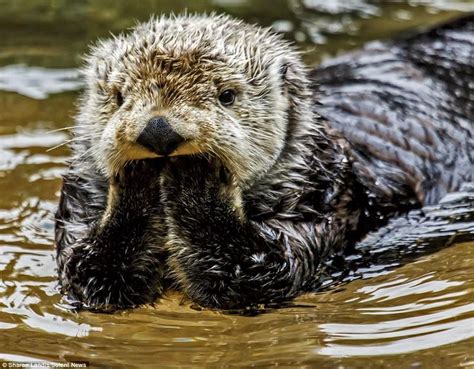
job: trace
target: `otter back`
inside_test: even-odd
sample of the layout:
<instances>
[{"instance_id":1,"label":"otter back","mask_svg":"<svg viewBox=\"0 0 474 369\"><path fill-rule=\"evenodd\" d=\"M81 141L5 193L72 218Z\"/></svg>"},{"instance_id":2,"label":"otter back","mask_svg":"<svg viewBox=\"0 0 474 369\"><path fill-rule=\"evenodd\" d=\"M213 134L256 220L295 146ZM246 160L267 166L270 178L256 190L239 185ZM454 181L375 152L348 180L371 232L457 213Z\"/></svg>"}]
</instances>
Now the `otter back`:
<instances>
[{"instance_id":1,"label":"otter back","mask_svg":"<svg viewBox=\"0 0 474 369\"><path fill-rule=\"evenodd\" d=\"M474 18L472 15L413 36L389 43L373 42L361 50L326 62L311 75L317 112L327 118L331 126L342 133L351 145L356 173L361 182L370 189L381 207L401 210L435 203L448 192L459 189L462 183L473 180L474 143Z\"/></svg>"}]
</instances>

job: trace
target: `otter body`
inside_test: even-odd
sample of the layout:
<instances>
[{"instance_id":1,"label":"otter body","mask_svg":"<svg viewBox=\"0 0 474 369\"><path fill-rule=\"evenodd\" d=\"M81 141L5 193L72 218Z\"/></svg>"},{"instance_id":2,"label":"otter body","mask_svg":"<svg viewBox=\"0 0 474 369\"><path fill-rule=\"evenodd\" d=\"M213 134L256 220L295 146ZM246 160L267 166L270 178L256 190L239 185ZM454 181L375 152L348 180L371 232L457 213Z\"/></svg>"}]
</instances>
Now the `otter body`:
<instances>
[{"instance_id":1,"label":"otter body","mask_svg":"<svg viewBox=\"0 0 474 369\"><path fill-rule=\"evenodd\" d=\"M237 308L284 301L315 288L326 261L347 251L371 231L384 227L390 219L438 203L445 194L460 190L463 183L474 181L474 18L467 17L397 42L371 44L361 51L334 59L308 72L293 47L271 32L226 17L187 16L155 19L137 28L134 32L97 45L90 56L84 73L88 82L79 113L74 156L64 180L56 224L59 278L65 293L85 307L106 310L129 307L154 301L171 284L205 307ZM397 227L389 227L380 239L397 232ZM426 217L437 210L433 208L426 208ZM417 239L407 233L407 243ZM413 232L413 227L404 227L404 232Z\"/></svg>"}]
</instances>

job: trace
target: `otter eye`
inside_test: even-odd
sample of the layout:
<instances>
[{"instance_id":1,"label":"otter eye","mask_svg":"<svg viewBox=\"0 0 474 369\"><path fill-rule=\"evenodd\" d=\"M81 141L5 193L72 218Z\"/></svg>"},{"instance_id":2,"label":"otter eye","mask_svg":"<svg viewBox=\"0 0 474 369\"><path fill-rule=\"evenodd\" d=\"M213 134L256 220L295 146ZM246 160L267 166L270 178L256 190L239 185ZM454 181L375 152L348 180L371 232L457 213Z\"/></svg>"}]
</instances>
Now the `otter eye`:
<instances>
[{"instance_id":1,"label":"otter eye","mask_svg":"<svg viewBox=\"0 0 474 369\"><path fill-rule=\"evenodd\" d=\"M235 91L228 89L223 91L222 91L219 96L219 100L223 106L229 106L233 104L235 100Z\"/></svg>"},{"instance_id":2,"label":"otter eye","mask_svg":"<svg viewBox=\"0 0 474 369\"><path fill-rule=\"evenodd\" d=\"M116 104L120 107L123 104L124 100L122 93L119 91L117 92L116 93L116 97L115 95L116 100Z\"/></svg>"}]
</instances>

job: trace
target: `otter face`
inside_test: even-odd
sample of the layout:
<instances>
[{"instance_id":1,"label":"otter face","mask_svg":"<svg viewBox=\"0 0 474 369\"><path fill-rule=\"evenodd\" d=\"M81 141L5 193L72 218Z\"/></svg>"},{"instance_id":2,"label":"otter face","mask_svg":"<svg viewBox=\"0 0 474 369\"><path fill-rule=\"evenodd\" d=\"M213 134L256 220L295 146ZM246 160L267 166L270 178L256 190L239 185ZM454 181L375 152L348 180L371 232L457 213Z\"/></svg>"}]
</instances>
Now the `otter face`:
<instances>
[{"instance_id":1,"label":"otter face","mask_svg":"<svg viewBox=\"0 0 474 369\"><path fill-rule=\"evenodd\" d=\"M126 161L163 156L190 155L200 153L212 155L220 159L239 182L248 184L271 168L280 154L286 142L290 110L297 99L290 90L297 90L304 96L305 71L298 55L288 43L272 32L225 17L209 16L183 16L156 19L139 26L130 34L100 43L93 51L86 66L87 89L80 109L79 124L88 128L84 135L89 135L98 166L110 175L120 169Z\"/></svg>"}]
</instances>

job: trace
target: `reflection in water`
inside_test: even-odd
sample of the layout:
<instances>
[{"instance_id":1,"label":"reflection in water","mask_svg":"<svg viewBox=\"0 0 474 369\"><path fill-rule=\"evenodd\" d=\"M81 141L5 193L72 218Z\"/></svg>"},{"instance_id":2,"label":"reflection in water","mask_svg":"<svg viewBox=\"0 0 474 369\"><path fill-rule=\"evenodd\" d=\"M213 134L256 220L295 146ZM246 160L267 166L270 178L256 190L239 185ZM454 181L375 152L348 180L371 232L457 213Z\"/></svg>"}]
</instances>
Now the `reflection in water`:
<instances>
[{"instance_id":1,"label":"reflection in water","mask_svg":"<svg viewBox=\"0 0 474 369\"><path fill-rule=\"evenodd\" d=\"M0 57L0 104L0 277L0 360L20 362L63 362L69 360L87 360L95 367L109 367L127 363L127 367L154 367L165 364L180 366L267 366L276 363L282 366L307 366L322 368L449 368L474 366L474 308L473 243L459 244L401 266L395 254L360 267L341 284L329 287L326 291L303 296L287 307L251 317L198 309L176 293L170 293L154 306L147 306L132 311L107 315L73 311L57 292L53 243L53 216L58 199L58 191L68 152L66 147L46 150L68 140L66 131L50 132L72 124L74 92L80 85L77 75L77 54L84 51L86 43L112 29L121 29L133 24L132 18L146 19L150 12L168 11L177 7L174 1L116 2L112 8L108 1L80 2L57 1L44 15L38 1L20 0L9 3L0 2L0 27L3 37ZM192 2L189 10L225 10L251 21L269 25L297 41L307 52L305 56L309 62L317 62L326 55L357 46L369 39L392 36L415 25L433 23L451 17L453 10L474 11L474 1L414 0L408 5L402 2L296 0L275 2L272 8L264 1L213 1ZM454 231L455 222L446 228Z\"/></svg>"},{"instance_id":2,"label":"reflection in water","mask_svg":"<svg viewBox=\"0 0 474 369\"><path fill-rule=\"evenodd\" d=\"M358 304L363 306L356 308L361 316L373 316L358 323L329 322L319 325L319 329L327 335L325 346L316 350L319 354L338 357L361 356L381 356L415 352L467 340L474 337L474 305L472 300L473 285L464 286L473 282L472 276L465 281L442 279L443 272L431 272L417 277L410 277L402 272L412 267L406 266L380 284L375 280L356 291L360 294ZM417 267L439 266L437 262L443 263L443 256L448 251L444 251L415 263ZM473 257L470 244L464 244L456 248L467 248L467 256ZM448 263L457 260L451 257L447 264L442 267L444 271L457 267ZM457 279L464 273L468 276L469 268L461 269Z\"/></svg>"},{"instance_id":3,"label":"reflection in water","mask_svg":"<svg viewBox=\"0 0 474 369\"><path fill-rule=\"evenodd\" d=\"M37 67L30 67L19 65L10 65L0 69L0 90L16 92L25 96L37 99L45 99L50 94L79 89L82 85L79 79L79 73L74 69L49 69Z\"/></svg>"},{"instance_id":4,"label":"reflection in water","mask_svg":"<svg viewBox=\"0 0 474 369\"><path fill-rule=\"evenodd\" d=\"M363 356L377 356L403 354L424 350L465 340L473 337L474 318L471 318L437 325L433 327L429 327L424 326L420 328L402 329L398 326L397 332L379 333L377 325L366 327L370 332L353 333L344 335L344 329L350 330L354 328L352 325L328 325L321 328L331 336L343 337L346 341L354 341L353 345L346 344L336 345L330 343L324 348L317 350L318 354L336 357ZM376 344L368 344L365 342L362 346L359 341L368 341L369 340L379 341L396 336L394 337L405 337L388 343ZM396 322L402 324L401 327L404 327L403 323L411 323L409 322ZM473 306L468 307L472 310ZM331 338L326 341L330 342Z\"/></svg>"},{"instance_id":5,"label":"reflection in water","mask_svg":"<svg viewBox=\"0 0 474 369\"><path fill-rule=\"evenodd\" d=\"M334 14L349 13L357 12L366 16L371 16L378 15L380 10L376 5L370 4L370 2L363 0L335 0L331 1L319 0L302 0L302 4L308 8L324 13Z\"/></svg>"}]
</instances>

